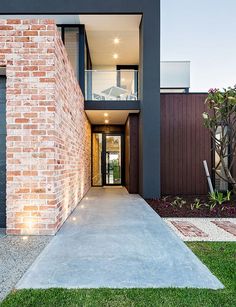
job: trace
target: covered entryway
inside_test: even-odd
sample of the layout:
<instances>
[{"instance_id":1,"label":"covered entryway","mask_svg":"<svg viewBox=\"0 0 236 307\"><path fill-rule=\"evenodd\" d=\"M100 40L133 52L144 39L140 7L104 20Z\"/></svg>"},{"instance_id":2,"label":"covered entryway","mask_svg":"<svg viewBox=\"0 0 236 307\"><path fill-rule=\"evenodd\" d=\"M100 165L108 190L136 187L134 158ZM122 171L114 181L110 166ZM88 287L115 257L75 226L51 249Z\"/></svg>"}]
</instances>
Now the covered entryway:
<instances>
[{"instance_id":1,"label":"covered entryway","mask_svg":"<svg viewBox=\"0 0 236 307\"><path fill-rule=\"evenodd\" d=\"M124 134L122 133L93 132L92 137L92 186L118 185L124 185Z\"/></svg>"},{"instance_id":2,"label":"covered entryway","mask_svg":"<svg viewBox=\"0 0 236 307\"><path fill-rule=\"evenodd\" d=\"M125 111L122 116L121 111L108 111L104 112L94 111L86 111L90 121L92 122L92 144L91 161L92 169L91 167L92 180L91 185L99 187L104 186L125 186L130 194L135 194L139 192L139 132L138 128L139 118L139 114ZM99 119L102 117L106 119L105 115L109 115L111 124L104 125L100 124ZM116 122L115 118L121 117ZM94 124L94 122L98 122L98 124Z\"/></svg>"},{"instance_id":3,"label":"covered entryway","mask_svg":"<svg viewBox=\"0 0 236 307\"><path fill-rule=\"evenodd\" d=\"M6 226L6 77L1 75L0 76L0 228L5 228Z\"/></svg>"}]
</instances>

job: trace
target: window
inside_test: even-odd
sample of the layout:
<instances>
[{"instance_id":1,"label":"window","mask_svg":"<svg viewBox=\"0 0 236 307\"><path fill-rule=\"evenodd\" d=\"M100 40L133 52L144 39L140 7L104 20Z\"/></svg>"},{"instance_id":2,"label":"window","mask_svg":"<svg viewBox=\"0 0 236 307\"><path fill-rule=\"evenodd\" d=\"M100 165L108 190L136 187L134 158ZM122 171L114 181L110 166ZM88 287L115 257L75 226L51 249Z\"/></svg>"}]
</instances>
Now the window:
<instances>
[{"instance_id":1,"label":"window","mask_svg":"<svg viewBox=\"0 0 236 307\"><path fill-rule=\"evenodd\" d=\"M79 61L79 28L77 27L65 27L64 30L64 42L70 62L75 71L75 73L78 79Z\"/></svg>"}]
</instances>

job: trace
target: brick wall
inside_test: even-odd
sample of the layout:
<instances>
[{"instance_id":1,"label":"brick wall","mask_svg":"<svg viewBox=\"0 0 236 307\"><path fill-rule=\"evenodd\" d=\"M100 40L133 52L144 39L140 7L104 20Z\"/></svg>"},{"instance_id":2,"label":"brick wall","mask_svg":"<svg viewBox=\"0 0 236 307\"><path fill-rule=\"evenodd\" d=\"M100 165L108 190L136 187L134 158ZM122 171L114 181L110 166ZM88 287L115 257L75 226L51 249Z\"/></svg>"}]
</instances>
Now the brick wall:
<instances>
[{"instance_id":1,"label":"brick wall","mask_svg":"<svg viewBox=\"0 0 236 307\"><path fill-rule=\"evenodd\" d=\"M90 126L83 110L83 97L55 25L52 20L0 20L0 66L6 66L7 84L7 203L7 234L54 234L90 186Z\"/></svg>"},{"instance_id":2,"label":"brick wall","mask_svg":"<svg viewBox=\"0 0 236 307\"><path fill-rule=\"evenodd\" d=\"M74 70L70 64L63 44L57 32L55 43L55 64L56 70L55 79L56 89L55 128L55 148L56 176L55 187L57 210L57 228L66 219L68 215L75 207L90 187L91 183L91 128L84 111L83 97L77 81L75 77Z\"/></svg>"}]
</instances>

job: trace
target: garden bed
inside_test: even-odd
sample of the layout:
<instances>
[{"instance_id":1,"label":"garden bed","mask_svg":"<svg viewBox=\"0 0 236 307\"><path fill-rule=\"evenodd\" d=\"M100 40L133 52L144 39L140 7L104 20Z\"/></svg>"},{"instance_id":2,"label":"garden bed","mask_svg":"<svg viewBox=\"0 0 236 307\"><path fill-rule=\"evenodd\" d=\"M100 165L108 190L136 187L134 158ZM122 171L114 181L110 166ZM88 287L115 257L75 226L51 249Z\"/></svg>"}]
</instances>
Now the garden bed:
<instances>
[{"instance_id":1,"label":"garden bed","mask_svg":"<svg viewBox=\"0 0 236 307\"><path fill-rule=\"evenodd\" d=\"M236 198L234 197L229 201L227 201L220 205L216 204L213 208L209 202L208 196L188 196L178 197L168 196L160 199L146 199L147 203L162 217L214 217L231 218L236 217ZM198 198L199 202L195 200Z\"/></svg>"}]
</instances>

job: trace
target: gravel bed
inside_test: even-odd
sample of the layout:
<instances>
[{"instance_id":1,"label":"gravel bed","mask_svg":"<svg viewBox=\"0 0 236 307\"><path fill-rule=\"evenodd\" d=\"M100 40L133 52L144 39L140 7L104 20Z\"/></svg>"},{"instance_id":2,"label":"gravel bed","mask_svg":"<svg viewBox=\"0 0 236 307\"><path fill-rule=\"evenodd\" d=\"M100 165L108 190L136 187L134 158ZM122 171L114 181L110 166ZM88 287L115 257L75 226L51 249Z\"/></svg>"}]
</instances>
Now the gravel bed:
<instances>
[{"instance_id":1,"label":"gravel bed","mask_svg":"<svg viewBox=\"0 0 236 307\"><path fill-rule=\"evenodd\" d=\"M28 268L44 248L48 244L52 237L48 236L5 236L1 232L0 239L0 301L4 299L7 294L12 290L23 274Z\"/></svg>"}]
</instances>

